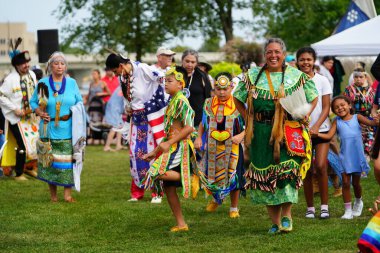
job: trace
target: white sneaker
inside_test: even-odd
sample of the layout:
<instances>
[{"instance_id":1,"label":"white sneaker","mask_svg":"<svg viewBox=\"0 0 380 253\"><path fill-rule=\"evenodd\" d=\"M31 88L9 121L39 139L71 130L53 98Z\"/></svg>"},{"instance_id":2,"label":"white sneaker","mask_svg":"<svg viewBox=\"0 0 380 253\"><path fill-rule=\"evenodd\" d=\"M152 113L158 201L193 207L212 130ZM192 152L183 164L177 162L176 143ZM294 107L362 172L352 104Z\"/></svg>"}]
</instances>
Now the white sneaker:
<instances>
[{"instance_id":1,"label":"white sneaker","mask_svg":"<svg viewBox=\"0 0 380 253\"><path fill-rule=\"evenodd\" d=\"M330 218L329 211L325 209L321 209L320 218L322 219L326 219Z\"/></svg>"},{"instance_id":2,"label":"white sneaker","mask_svg":"<svg viewBox=\"0 0 380 253\"><path fill-rule=\"evenodd\" d=\"M360 216L362 212L363 206L363 202L361 199L358 203L355 199L352 211L352 215L356 217Z\"/></svg>"},{"instance_id":3,"label":"white sneaker","mask_svg":"<svg viewBox=\"0 0 380 253\"><path fill-rule=\"evenodd\" d=\"M306 218L310 218L311 219L315 218L315 212L308 210L307 209L305 216Z\"/></svg>"},{"instance_id":4,"label":"white sneaker","mask_svg":"<svg viewBox=\"0 0 380 253\"><path fill-rule=\"evenodd\" d=\"M129 202L137 202L139 200L136 198L132 198L127 201Z\"/></svg>"},{"instance_id":5,"label":"white sneaker","mask_svg":"<svg viewBox=\"0 0 380 253\"><path fill-rule=\"evenodd\" d=\"M158 196L154 197L153 197L151 201L151 203L158 204L160 204L162 201L162 197Z\"/></svg>"},{"instance_id":6,"label":"white sneaker","mask_svg":"<svg viewBox=\"0 0 380 253\"><path fill-rule=\"evenodd\" d=\"M345 212L343 216L340 218L345 219L353 219L353 217L352 210L345 210Z\"/></svg>"}]
</instances>

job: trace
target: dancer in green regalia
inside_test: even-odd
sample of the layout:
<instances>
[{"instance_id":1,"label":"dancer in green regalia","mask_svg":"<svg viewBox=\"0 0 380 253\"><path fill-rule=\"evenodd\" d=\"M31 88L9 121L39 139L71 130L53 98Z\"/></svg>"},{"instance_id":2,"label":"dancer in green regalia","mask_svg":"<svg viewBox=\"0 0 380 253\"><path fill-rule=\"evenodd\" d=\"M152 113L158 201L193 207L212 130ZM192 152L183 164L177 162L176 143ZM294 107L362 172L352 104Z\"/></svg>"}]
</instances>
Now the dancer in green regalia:
<instances>
[{"instance_id":1,"label":"dancer in green regalia","mask_svg":"<svg viewBox=\"0 0 380 253\"><path fill-rule=\"evenodd\" d=\"M189 103L182 90L185 85L184 76L184 70L180 69L172 68L166 72L165 86L165 90L170 96L170 101L166 110L164 118L164 123L165 137L161 143L151 152L145 155L142 159L149 161L156 158L154 162L151 166L142 182L146 190L150 188L159 180L163 180L164 189L169 204L178 224L170 229L171 232L175 232L188 231L189 229L184 220L176 188L181 186L183 187L182 194L187 199L191 194L191 183L190 162L196 163L193 148L193 144L189 135L194 131L193 123L194 117L194 112Z\"/></svg>"}]
</instances>

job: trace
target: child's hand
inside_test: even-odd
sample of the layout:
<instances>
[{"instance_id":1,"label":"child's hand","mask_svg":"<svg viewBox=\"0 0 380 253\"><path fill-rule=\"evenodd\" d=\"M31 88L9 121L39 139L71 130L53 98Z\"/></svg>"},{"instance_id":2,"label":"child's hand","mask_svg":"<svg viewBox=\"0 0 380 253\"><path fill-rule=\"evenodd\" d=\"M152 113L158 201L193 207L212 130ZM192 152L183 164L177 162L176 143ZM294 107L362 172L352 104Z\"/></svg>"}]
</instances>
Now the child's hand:
<instances>
[{"instance_id":1,"label":"child's hand","mask_svg":"<svg viewBox=\"0 0 380 253\"><path fill-rule=\"evenodd\" d=\"M15 111L14 109L14 113L16 116L23 117L25 115L23 110L21 109L16 109Z\"/></svg>"},{"instance_id":2,"label":"child's hand","mask_svg":"<svg viewBox=\"0 0 380 253\"><path fill-rule=\"evenodd\" d=\"M50 120L50 115L46 112L45 112L39 108L36 108L35 112L37 116L41 116L39 117L46 122L49 122Z\"/></svg>"},{"instance_id":3,"label":"child's hand","mask_svg":"<svg viewBox=\"0 0 380 253\"><path fill-rule=\"evenodd\" d=\"M195 139L194 144L194 148L198 150L200 150L202 146L202 138L199 136Z\"/></svg>"},{"instance_id":4,"label":"child's hand","mask_svg":"<svg viewBox=\"0 0 380 253\"><path fill-rule=\"evenodd\" d=\"M309 132L312 138L313 137L318 137L319 129L316 129L314 126L310 128Z\"/></svg>"},{"instance_id":5,"label":"child's hand","mask_svg":"<svg viewBox=\"0 0 380 253\"><path fill-rule=\"evenodd\" d=\"M4 133L3 130L0 129L0 134L3 134Z\"/></svg>"},{"instance_id":6,"label":"child's hand","mask_svg":"<svg viewBox=\"0 0 380 253\"><path fill-rule=\"evenodd\" d=\"M380 197L379 195L376 200L375 200L373 204L373 208L369 208L369 211L374 215L379 211Z\"/></svg>"},{"instance_id":7,"label":"child's hand","mask_svg":"<svg viewBox=\"0 0 380 253\"><path fill-rule=\"evenodd\" d=\"M373 116L373 120L377 123L375 124L379 124L379 114L377 114Z\"/></svg>"},{"instance_id":8,"label":"child's hand","mask_svg":"<svg viewBox=\"0 0 380 253\"><path fill-rule=\"evenodd\" d=\"M159 150L163 153L165 153L169 151L171 145L168 141L166 142L161 142L158 147Z\"/></svg>"},{"instance_id":9,"label":"child's hand","mask_svg":"<svg viewBox=\"0 0 380 253\"><path fill-rule=\"evenodd\" d=\"M143 160L148 162L155 158L156 157L156 153L153 151L149 153L144 155L142 158Z\"/></svg>"},{"instance_id":10,"label":"child's hand","mask_svg":"<svg viewBox=\"0 0 380 253\"><path fill-rule=\"evenodd\" d=\"M127 116L131 116L132 114L132 110L129 106L125 106L124 111L125 109L125 113Z\"/></svg>"},{"instance_id":11,"label":"child's hand","mask_svg":"<svg viewBox=\"0 0 380 253\"><path fill-rule=\"evenodd\" d=\"M244 137L244 133L242 133L237 135L236 135L232 137L232 142L235 144L239 144L243 141Z\"/></svg>"}]
</instances>

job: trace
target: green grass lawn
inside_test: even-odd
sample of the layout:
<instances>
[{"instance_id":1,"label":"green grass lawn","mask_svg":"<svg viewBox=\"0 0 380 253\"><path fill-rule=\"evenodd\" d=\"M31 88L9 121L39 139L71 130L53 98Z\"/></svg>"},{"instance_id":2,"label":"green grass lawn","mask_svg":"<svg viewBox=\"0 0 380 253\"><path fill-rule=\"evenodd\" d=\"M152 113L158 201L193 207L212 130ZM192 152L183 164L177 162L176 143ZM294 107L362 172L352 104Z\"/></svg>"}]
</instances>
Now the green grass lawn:
<instances>
[{"instance_id":1,"label":"green grass lawn","mask_svg":"<svg viewBox=\"0 0 380 253\"><path fill-rule=\"evenodd\" d=\"M349 221L339 219L344 211L342 198L330 198L330 213L332 217L328 220L308 220L304 218L305 204L302 190L300 191L299 202L293 209L294 229L292 233L273 236L267 235L267 231L271 224L264 206L252 206L249 197L242 198L239 204L241 217L235 220L228 218L229 200L214 213L205 213L205 207L208 201L203 196L203 192L199 193L197 201L181 199L185 218L190 227L190 232L174 234L168 231L175 223L165 199L160 205L150 203L149 193L142 202L128 203L130 183L128 151L104 153L101 147L87 147L85 166L82 176L82 188L80 193L74 193L77 203L63 203L63 189L59 188L60 202L55 204L50 202L47 184L34 179L24 182L17 182L8 178L0 177L0 252L356 252L356 243L371 216L365 209L361 217ZM368 209L379 191L372 172L368 178L362 180L365 208ZM316 203L320 202L317 196Z\"/></svg>"}]
</instances>

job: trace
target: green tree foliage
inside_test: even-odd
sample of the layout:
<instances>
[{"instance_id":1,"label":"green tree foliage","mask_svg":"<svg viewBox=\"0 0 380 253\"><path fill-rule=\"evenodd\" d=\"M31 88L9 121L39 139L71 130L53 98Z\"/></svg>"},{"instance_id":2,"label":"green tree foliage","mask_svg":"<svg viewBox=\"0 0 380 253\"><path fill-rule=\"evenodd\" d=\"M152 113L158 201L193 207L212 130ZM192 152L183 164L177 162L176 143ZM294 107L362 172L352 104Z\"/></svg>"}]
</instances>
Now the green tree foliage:
<instances>
[{"instance_id":1,"label":"green tree foliage","mask_svg":"<svg viewBox=\"0 0 380 253\"><path fill-rule=\"evenodd\" d=\"M374 0L374 3L377 15L380 15L380 0Z\"/></svg>"},{"instance_id":2,"label":"green tree foliage","mask_svg":"<svg viewBox=\"0 0 380 253\"><path fill-rule=\"evenodd\" d=\"M100 51L105 48L121 49L130 52L136 52L138 61L145 52L152 52L160 45L174 36L183 35L183 31L196 21L197 15L191 10L192 4L186 1L176 0L158 0L154 1L144 0L105 0L101 1L97 0L62 0L58 10L58 17L69 21L64 31L67 33L66 45L73 43L81 45L87 51ZM85 19L78 23L70 22L70 18L75 16L77 12L83 9L87 9L91 12L90 17Z\"/></svg>"},{"instance_id":3,"label":"green tree foliage","mask_svg":"<svg viewBox=\"0 0 380 253\"><path fill-rule=\"evenodd\" d=\"M264 37L281 37L286 43L289 51L295 51L299 48L314 43L331 35L338 22L345 13L349 5L350 0L284 0L269 1L263 0L255 0L253 3L253 13L257 21L254 28L258 31L265 29Z\"/></svg>"},{"instance_id":4,"label":"green tree foliage","mask_svg":"<svg viewBox=\"0 0 380 253\"><path fill-rule=\"evenodd\" d=\"M192 36L201 34L210 39L205 44L210 45L211 39L223 33L227 42L233 38L233 28L232 9L242 9L250 6L250 1L244 0L195 0L191 1L173 0L123 0L62 0L57 10L58 16L61 20L66 20L67 24L64 30L66 36L63 48L68 48L74 45L79 45L86 51L100 51L105 48L110 48L132 52L136 52L138 60L145 52L153 52L158 46L176 36L182 37L186 35ZM88 18L76 22L72 19L80 10L87 10L91 13ZM235 21L244 23L244 18Z\"/></svg>"},{"instance_id":5,"label":"green tree foliage","mask_svg":"<svg viewBox=\"0 0 380 253\"><path fill-rule=\"evenodd\" d=\"M214 78L218 73L223 72L228 72L232 74L232 76L235 76L241 73L242 72L239 65L235 63L227 62L222 62L215 64L212 66L212 70L210 70L209 74Z\"/></svg>"}]
</instances>

